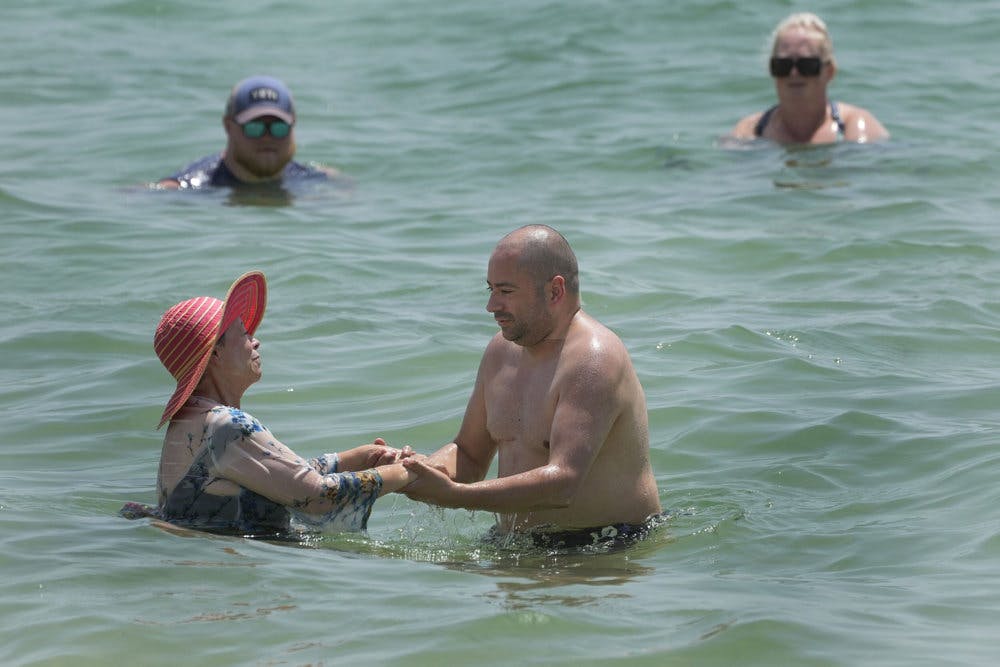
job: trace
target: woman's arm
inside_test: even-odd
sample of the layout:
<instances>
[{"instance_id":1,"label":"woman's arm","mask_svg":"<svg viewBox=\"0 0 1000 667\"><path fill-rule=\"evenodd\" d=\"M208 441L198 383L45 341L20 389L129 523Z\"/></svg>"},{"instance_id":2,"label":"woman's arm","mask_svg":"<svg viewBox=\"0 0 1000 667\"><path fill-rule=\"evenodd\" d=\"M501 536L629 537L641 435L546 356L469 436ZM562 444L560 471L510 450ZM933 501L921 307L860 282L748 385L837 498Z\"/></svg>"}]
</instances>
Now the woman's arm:
<instances>
[{"instance_id":1,"label":"woman's arm","mask_svg":"<svg viewBox=\"0 0 1000 667\"><path fill-rule=\"evenodd\" d=\"M399 490L416 476L397 464L355 472L331 472L324 474L297 455L250 415L239 410L229 410L221 413L209 423L213 473L240 486L321 521L326 521L342 514L367 516L375 499L388 492ZM354 464L383 457L398 457L399 452L382 444L373 443L347 452L349 460ZM337 464L330 456L317 459L320 468Z\"/></svg>"}]
</instances>

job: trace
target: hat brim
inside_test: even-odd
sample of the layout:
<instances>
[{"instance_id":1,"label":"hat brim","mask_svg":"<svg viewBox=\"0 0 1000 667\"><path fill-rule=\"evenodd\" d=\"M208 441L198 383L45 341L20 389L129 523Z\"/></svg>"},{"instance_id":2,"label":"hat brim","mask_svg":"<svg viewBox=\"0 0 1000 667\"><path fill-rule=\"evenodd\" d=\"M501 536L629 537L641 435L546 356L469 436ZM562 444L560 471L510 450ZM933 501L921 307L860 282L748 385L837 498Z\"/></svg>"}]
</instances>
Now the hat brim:
<instances>
[{"instance_id":1,"label":"hat brim","mask_svg":"<svg viewBox=\"0 0 1000 667\"><path fill-rule=\"evenodd\" d=\"M294 115L279 107L268 105L256 105L248 108L234 116L234 120L241 125L247 122L261 117L272 116L276 117L290 125L294 124Z\"/></svg>"},{"instance_id":2,"label":"hat brim","mask_svg":"<svg viewBox=\"0 0 1000 667\"><path fill-rule=\"evenodd\" d=\"M248 334L253 335L262 320L266 304L267 290L266 281L263 273L258 271L252 271L246 273L236 280L230 288L226 297L221 326L217 334L217 338L238 318L242 320Z\"/></svg>"},{"instance_id":3,"label":"hat brim","mask_svg":"<svg viewBox=\"0 0 1000 667\"><path fill-rule=\"evenodd\" d=\"M178 379L176 389L168 401L157 428L161 428L180 408L188 399L200 381L208 364L213 349L218 340L233 322L240 319L249 335L253 335L262 320L266 306L267 296L266 280L263 273L258 271L252 271L244 274L233 283L227 293L214 334L198 352L199 357L191 369Z\"/></svg>"}]
</instances>

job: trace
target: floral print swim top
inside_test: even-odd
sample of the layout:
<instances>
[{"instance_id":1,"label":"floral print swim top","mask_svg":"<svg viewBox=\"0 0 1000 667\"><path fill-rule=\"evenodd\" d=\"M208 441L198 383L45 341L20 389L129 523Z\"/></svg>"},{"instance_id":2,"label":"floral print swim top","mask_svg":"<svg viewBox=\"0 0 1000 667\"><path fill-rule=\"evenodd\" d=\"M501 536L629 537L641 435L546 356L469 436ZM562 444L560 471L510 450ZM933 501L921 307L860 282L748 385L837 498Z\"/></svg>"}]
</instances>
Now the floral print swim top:
<instances>
[{"instance_id":1,"label":"floral print swim top","mask_svg":"<svg viewBox=\"0 0 1000 667\"><path fill-rule=\"evenodd\" d=\"M266 427L249 414L237 408L218 406L197 416L205 418L201 432L183 434L194 457L188 469L171 490L161 481L171 465L170 461L161 462L159 497L160 501L154 516L181 526L246 535L280 534L305 528L335 531L360 531L365 529L374 503L382 488L382 478L378 471L338 472L338 454L325 454L307 462L277 440ZM169 428L189 429L202 420L176 419Z\"/></svg>"}]
</instances>

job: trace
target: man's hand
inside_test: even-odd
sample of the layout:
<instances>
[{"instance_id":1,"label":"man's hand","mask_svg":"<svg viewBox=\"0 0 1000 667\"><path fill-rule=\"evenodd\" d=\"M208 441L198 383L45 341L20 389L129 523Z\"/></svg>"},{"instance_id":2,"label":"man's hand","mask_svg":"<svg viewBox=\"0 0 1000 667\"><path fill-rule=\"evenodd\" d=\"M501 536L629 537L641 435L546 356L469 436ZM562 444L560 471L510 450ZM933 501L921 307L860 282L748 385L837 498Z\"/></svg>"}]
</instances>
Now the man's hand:
<instances>
[{"instance_id":1,"label":"man's hand","mask_svg":"<svg viewBox=\"0 0 1000 667\"><path fill-rule=\"evenodd\" d=\"M410 499L447 507L458 507L457 494L461 485L455 483L448 476L444 466L437 467L431 464L427 456L411 456L402 461L402 465L410 472L415 474L419 477L407 485L402 491Z\"/></svg>"}]
</instances>

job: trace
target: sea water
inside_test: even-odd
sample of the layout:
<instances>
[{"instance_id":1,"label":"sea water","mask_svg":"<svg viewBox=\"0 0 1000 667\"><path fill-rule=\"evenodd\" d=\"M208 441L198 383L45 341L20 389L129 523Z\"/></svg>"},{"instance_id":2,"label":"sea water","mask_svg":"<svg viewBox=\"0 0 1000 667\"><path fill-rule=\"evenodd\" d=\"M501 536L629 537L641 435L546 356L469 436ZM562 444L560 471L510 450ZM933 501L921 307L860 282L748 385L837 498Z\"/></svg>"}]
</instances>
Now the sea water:
<instances>
[{"instance_id":1,"label":"sea water","mask_svg":"<svg viewBox=\"0 0 1000 667\"><path fill-rule=\"evenodd\" d=\"M989 1L652 2L415 2L36 0L0 9L4 152L0 183L3 238L0 346L0 663L14 665L993 665L1000 656L1000 416L1000 232L997 221L1000 2ZM154 428L173 383L152 352L152 332L161 313L176 301L202 294L218 296L246 269L267 273L271 298L260 330L264 375L242 404L302 456L343 449L378 437L428 453L455 436L484 344L497 329L484 309L486 260L499 237L527 222L553 225L567 236L580 260L584 308L622 336L647 393L653 467L670 523L632 550L606 554L553 554L489 547L480 540L494 519L487 513L436 509L393 495L377 502L367 534L323 535L296 545L182 533L116 516L125 500L151 502L162 433ZM798 10L816 10L831 26L839 66L831 96L872 110L893 134L886 145L727 149L718 140L743 116L774 103L765 67L767 36L781 17ZM293 89L299 114L297 159L338 166L350 179L348 186L304 190L284 199L150 191L145 185L223 147L222 110L231 84L255 72L279 76Z\"/></svg>"}]
</instances>

